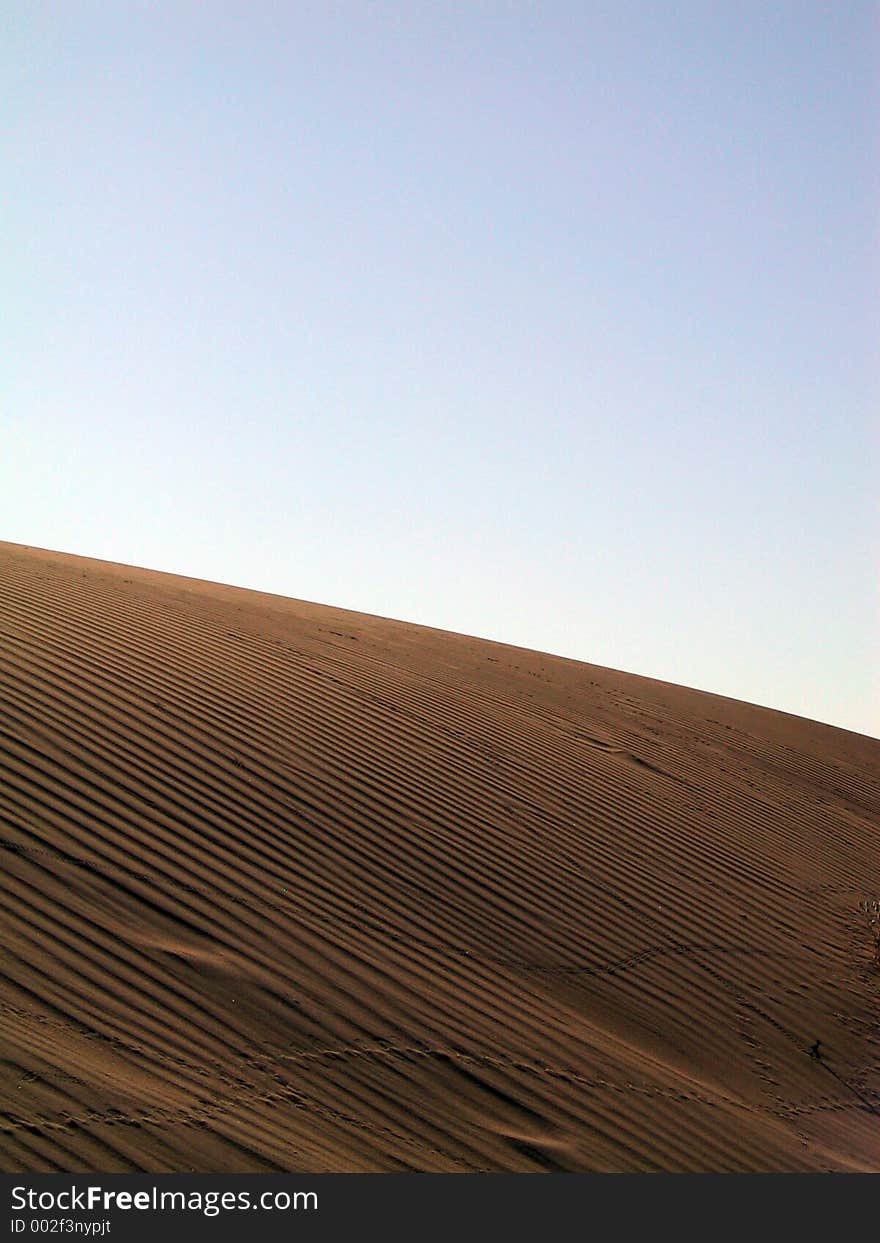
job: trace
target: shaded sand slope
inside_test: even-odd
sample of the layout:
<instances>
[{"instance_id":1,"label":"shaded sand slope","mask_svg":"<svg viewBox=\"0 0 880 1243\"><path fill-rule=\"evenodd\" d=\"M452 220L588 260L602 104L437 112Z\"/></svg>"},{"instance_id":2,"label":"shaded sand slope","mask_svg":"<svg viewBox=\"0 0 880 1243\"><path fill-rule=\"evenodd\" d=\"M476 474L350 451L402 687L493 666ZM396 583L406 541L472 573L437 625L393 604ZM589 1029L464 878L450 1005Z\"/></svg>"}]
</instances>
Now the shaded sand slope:
<instances>
[{"instance_id":1,"label":"shaded sand slope","mask_svg":"<svg viewBox=\"0 0 880 1243\"><path fill-rule=\"evenodd\" d=\"M716 1170L877 1169L880 1165L880 977L858 903L880 889L880 742L783 714L573 661L341 610L7 544L0 546L0 833L4 846L1 1167L7 1171Z\"/></svg>"}]
</instances>

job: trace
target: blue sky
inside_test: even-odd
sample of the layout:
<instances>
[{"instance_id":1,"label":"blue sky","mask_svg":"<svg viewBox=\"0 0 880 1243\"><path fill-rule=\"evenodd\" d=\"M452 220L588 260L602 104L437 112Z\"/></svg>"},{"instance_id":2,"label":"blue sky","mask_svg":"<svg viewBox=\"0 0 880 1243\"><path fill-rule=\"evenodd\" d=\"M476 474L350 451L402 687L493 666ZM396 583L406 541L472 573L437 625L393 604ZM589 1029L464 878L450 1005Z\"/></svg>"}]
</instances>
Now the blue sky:
<instances>
[{"instance_id":1,"label":"blue sky","mask_svg":"<svg viewBox=\"0 0 880 1243\"><path fill-rule=\"evenodd\" d=\"M2 144L5 169L0 442L0 537L19 542L195 575L521 644L743 698L880 736L878 250L880 9L873 3L320 3L74 3L4 5Z\"/></svg>"}]
</instances>

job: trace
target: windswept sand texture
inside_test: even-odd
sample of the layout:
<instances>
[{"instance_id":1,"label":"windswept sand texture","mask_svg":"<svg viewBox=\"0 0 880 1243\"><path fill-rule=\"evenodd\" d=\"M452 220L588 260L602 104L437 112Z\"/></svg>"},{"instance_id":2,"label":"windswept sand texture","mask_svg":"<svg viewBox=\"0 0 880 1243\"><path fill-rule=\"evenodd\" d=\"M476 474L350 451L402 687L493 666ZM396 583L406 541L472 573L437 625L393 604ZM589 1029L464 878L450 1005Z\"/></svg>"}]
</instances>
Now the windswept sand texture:
<instances>
[{"instance_id":1,"label":"windswept sand texture","mask_svg":"<svg viewBox=\"0 0 880 1243\"><path fill-rule=\"evenodd\" d=\"M880 1166L880 976L859 902L880 890L880 742L742 703L546 655L313 604L6 544L0 546L0 787L5 893L2 915L2 1168L7 1171L877 1170Z\"/></svg>"}]
</instances>

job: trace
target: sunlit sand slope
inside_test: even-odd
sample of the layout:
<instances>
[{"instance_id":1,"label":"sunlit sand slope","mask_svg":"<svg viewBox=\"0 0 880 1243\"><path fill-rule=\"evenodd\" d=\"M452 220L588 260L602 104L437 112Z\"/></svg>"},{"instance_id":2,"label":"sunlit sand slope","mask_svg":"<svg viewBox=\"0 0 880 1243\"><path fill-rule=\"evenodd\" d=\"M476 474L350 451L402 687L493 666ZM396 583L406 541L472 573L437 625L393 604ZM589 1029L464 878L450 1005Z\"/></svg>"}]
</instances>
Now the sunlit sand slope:
<instances>
[{"instance_id":1,"label":"sunlit sand slope","mask_svg":"<svg viewBox=\"0 0 880 1243\"><path fill-rule=\"evenodd\" d=\"M3 845L0 1165L7 1171L877 1170L880 1166L880 973L861 903L880 891L880 742L783 714L574 661L323 606L6 544L0 546L0 827Z\"/></svg>"}]
</instances>

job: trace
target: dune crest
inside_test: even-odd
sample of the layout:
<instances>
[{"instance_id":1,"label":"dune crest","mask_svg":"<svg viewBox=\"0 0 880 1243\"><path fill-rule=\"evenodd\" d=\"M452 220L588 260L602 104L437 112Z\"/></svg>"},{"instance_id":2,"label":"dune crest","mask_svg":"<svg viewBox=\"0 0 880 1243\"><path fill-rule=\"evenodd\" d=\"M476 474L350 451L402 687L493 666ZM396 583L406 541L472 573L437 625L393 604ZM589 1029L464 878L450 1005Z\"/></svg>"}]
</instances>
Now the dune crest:
<instances>
[{"instance_id":1,"label":"dune crest","mask_svg":"<svg viewBox=\"0 0 880 1243\"><path fill-rule=\"evenodd\" d=\"M877 1170L880 1166L880 971L861 904L880 892L880 742L782 713L570 660L324 606L20 546L0 544L0 832L3 848L0 1167L7 1171Z\"/></svg>"}]
</instances>

